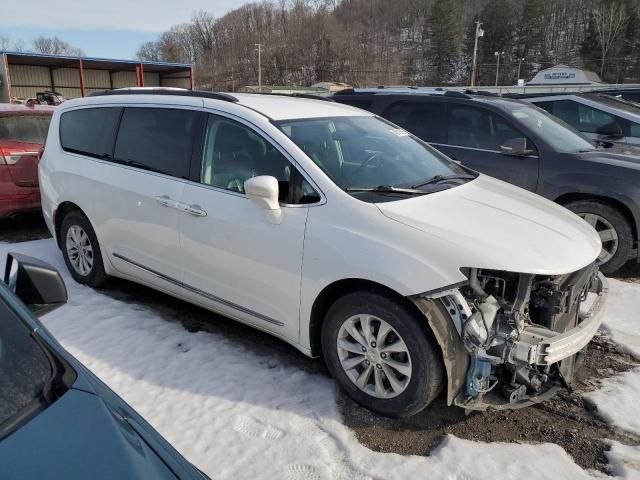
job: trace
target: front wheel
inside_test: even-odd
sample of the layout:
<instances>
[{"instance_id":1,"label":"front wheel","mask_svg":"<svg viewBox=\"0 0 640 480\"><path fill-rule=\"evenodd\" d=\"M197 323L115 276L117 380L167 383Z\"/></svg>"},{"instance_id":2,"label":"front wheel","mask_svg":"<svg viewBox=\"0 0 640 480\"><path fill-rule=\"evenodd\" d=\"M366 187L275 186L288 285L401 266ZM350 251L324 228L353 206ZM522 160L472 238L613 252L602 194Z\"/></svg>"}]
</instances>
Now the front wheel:
<instances>
[{"instance_id":1,"label":"front wheel","mask_svg":"<svg viewBox=\"0 0 640 480\"><path fill-rule=\"evenodd\" d=\"M349 396L366 408L386 416L407 417L417 413L430 404L440 391L443 381L443 366L438 346L426 326L426 319L422 318L391 297L371 292L356 292L338 299L327 312L322 332L322 346L325 362L334 379Z\"/></svg>"},{"instance_id":2,"label":"front wheel","mask_svg":"<svg viewBox=\"0 0 640 480\"><path fill-rule=\"evenodd\" d=\"M72 211L63 218L60 231L60 244L68 270L76 281L94 287L101 286L108 277L104 270L103 262L97 238L88 219L80 211Z\"/></svg>"},{"instance_id":3,"label":"front wheel","mask_svg":"<svg viewBox=\"0 0 640 480\"><path fill-rule=\"evenodd\" d=\"M600 270L604 273L613 273L622 267L630 257L633 247L633 233L628 221L621 212L607 204L593 200L582 200L566 204L565 207L587 221L599 234L602 244L602 248L597 260Z\"/></svg>"}]
</instances>

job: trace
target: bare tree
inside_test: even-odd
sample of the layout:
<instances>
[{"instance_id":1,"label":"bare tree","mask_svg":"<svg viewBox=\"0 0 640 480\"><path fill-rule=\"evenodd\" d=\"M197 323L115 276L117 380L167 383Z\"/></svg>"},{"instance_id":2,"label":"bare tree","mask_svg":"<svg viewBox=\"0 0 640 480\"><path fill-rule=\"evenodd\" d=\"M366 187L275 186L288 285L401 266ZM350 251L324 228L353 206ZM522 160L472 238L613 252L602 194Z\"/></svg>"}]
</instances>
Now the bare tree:
<instances>
[{"instance_id":1,"label":"bare tree","mask_svg":"<svg viewBox=\"0 0 640 480\"><path fill-rule=\"evenodd\" d=\"M160 43L157 41L147 41L142 44L137 51L136 56L139 60L148 61L158 61L162 60Z\"/></svg>"},{"instance_id":2,"label":"bare tree","mask_svg":"<svg viewBox=\"0 0 640 480\"><path fill-rule=\"evenodd\" d=\"M41 37L36 38L33 42L33 50L38 53L59 55L80 56L84 56L85 54L83 50L75 47L57 37Z\"/></svg>"},{"instance_id":3,"label":"bare tree","mask_svg":"<svg viewBox=\"0 0 640 480\"><path fill-rule=\"evenodd\" d=\"M622 3L615 1L605 5L603 4L593 12L594 23L600 41L601 55L601 63L600 76L604 74L605 61L607 56L612 48L616 43L620 35L623 31L627 20L627 12Z\"/></svg>"},{"instance_id":4,"label":"bare tree","mask_svg":"<svg viewBox=\"0 0 640 480\"><path fill-rule=\"evenodd\" d=\"M0 35L0 51L7 51L11 49L12 42L11 41L10 37L5 35Z\"/></svg>"}]
</instances>

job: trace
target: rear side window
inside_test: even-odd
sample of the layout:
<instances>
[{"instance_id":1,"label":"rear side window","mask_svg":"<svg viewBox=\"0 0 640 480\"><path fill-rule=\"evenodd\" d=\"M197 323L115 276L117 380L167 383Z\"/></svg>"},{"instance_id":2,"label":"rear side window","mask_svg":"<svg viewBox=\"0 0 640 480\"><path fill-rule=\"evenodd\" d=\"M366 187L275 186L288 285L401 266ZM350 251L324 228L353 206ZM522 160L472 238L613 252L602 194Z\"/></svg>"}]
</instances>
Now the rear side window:
<instances>
[{"instance_id":1,"label":"rear side window","mask_svg":"<svg viewBox=\"0 0 640 480\"><path fill-rule=\"evenodd\" d=\"M60 140L63 149L74 153L78 153L98 158L110 157L113 149L113 143L121 109L113 107L102 107L100 108L90 108L74 110L63 113L60 120Z\"/></svg>"},{"instance_id":2,"label":"rear side window","mask_svg":"<svg viewBox=\"0 0 640 480\"><path fill-rule=\"evenodd\" d=\"M444 121L446 111L446 107L443 103L429 102L414 102L402 101L390 105L385 111L382 116L427 142L442 143L446 143L446 125Z\"/></svg>"},{"instance_id":3,"label":"rear side window","mask_svg":"<svg viewBox=\"0 0 640 480\"><path fill-rule=\"evenodd\" d=\"M463 105L452 105L450 109L448 122L449 136L448 143L453 145L499 152L501 146L508 140L525 137L500 116L491 111Z\"/></svg>"},{"instance_id":4,"label":"rear side window","mask_svg":"<svg viewBox=\"0 0 640 480\"><path fill-rule=\"evenodd\" d=\"M115 161L123 163L176 177L188 178L193 142L194 129L198 123L198 112L178 109L144 108L125 108L118 132L114 155Z\"/></svg>"}]
</instances>

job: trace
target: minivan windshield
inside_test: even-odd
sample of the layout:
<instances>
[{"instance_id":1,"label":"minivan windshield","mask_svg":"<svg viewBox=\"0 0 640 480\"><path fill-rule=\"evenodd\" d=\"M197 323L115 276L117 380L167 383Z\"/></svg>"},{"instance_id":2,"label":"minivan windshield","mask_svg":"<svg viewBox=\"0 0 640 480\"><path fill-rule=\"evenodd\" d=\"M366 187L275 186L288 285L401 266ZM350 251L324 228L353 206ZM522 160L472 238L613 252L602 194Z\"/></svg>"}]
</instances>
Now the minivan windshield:
<instances>
[{"instance_id":1,"label":"minivan windshield","mask_svg":"<svg viewBox=\"0 0 640 480\"><path fill-rule=\"evenodd\" d=\"M401 196L427 193L449 187L471 180L478 175L460 166L406 131L387 121L374 116L354 116L290 120L280 121L275 124L299 147L341 188L353 194L360 193ZM449 181L455 178L457 182Z\"/></svg>"},{"instance_id":2,"label":"minivan windshield","mask_svg":"<svg viewBox=\"0 0 640 480\"><path fill-rule=\"evenodd\" d=\"M535 132L555 150L562 153L575 153L585 151L590 151L596 148L587 138L561 120L539 108L522 105L514 106L509 113L518 121L526 125Z\"/></svg>"}]
</instances>

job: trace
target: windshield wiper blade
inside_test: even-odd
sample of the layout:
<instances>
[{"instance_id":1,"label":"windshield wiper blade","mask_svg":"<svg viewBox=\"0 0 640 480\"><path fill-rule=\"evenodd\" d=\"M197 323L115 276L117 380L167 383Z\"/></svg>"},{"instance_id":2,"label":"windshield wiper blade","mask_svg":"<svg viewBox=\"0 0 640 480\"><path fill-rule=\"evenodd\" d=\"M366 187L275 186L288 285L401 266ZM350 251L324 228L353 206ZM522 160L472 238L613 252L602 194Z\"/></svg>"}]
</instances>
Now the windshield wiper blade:
<instances>
[{"instance_id":1,"label":"windshield wiper blade","mask_svg":"<svg viewBox=\"0 0 640 480\"><path fill-rule=\"evenodd\" d=\"M349 193L360 192L389 193L394 193L410 195L422 195L428 192L426 192L412 188L403 188L385 185L383 185L376 187L348 187L344 190Z\"/></svg>"},{"instance_id":2,"label":"windshield wiper blade","mask_svg":"<svg viewBox=\"0 0 640 480\"><path fill-rule=\"evenodd\" d=\"M460 179L461 181L466 179L471 180L477 177L469 174L457 174L455 175L437 175L426 181L412 186L411 188L414 189L441 182L441 181L454 180Z\"/></svg>"}]
</instances>

